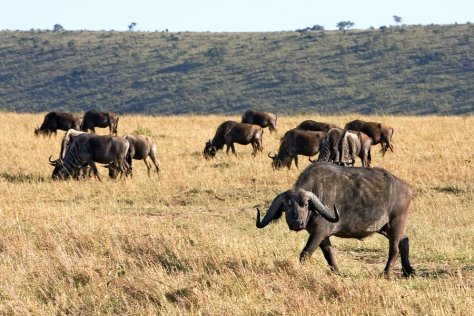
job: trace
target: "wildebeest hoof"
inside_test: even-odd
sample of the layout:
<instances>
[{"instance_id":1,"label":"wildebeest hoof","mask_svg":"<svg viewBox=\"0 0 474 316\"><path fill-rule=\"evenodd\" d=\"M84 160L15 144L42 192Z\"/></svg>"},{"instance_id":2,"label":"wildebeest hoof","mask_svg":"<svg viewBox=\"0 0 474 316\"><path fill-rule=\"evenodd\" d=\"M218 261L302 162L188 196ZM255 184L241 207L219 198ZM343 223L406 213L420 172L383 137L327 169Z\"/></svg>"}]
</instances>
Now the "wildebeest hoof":
<instances>
[{"instance_id":1,"label":"wildebeest hoof","mask_svg":"<svg viewBox=\"0 0 474 316\"><path fill-rule=\"evenodd\" d=\"M408 278L409 277L415 277L416 275L415 269L414 269L411 267L407 268L402 268L402 270L404 277Z\"/></svg>"},{"instance_id":2,"label":"wildebeest hoof","mask_svg":"<svg viewBox=\"0 0 474 316\"><path fill-rule=\"evenodd\" d=\"M302 252L300 255L300 259L299 257L300 263L304 263L305 261L309 259L310 255L306 252Z\"/></svg>"}]
</instances>

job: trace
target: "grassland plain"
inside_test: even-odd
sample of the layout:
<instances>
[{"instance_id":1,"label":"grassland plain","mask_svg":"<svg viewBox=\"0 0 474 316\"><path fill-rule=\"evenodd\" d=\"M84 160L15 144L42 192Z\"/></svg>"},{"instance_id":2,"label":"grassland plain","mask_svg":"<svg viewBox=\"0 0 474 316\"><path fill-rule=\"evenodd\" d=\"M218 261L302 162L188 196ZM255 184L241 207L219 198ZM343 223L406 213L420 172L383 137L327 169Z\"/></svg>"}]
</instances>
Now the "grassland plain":
<instances>
[{"instance_id":1,"label":"grassland plain","mask_svg":"<svg viewBox=\"0 0 474 316\"><path fill-rule=\"evenodd\" d=\"M0 113L0 292L0 314L23 315L90 314L237 315L470 315L473 309L474 265L473 254L474 236L473 187L474 140L466 131L474 125L473 116L427 117L386 116L279 116L277 134L264 133L264 153L252 159L250 147L237 146L238 158L221 152L213 161L205 161L201 154L205 141L212 137L218 124L226 119L239 119L234 116L122 116L118 133L140 131L149 133L158 143L162 173L148 178L143 162L134 163L134 178L114 181L108 179L103 168L103 182L91 179L76 181L52 181L48 156L57 157L61 136L35 139L32 129L42 121L42 114ZM332 238L342 275L331 274L321 253L317 251L307 263L299 264L298 256L307 238L307 232L293 233L282 220L262 230L255 229L255 206L267 207L276 194L291 187L300 171L293 167L289 170L273 171L266 153L277 150L282 133L306 118L341 124L357 117L368 120L387 122L394 127L394 152L382 157L374 147L373 165L383 167L410 183L416 194L411 206L406 231L411 241L411 260L418 273L415 278L403 279L398 261L394 275L390 280L379 277L387 259L388 243L382 236L373 236L363 241ZM310 162L301 158L303 167Z\"/></svg>"}]
</instances>

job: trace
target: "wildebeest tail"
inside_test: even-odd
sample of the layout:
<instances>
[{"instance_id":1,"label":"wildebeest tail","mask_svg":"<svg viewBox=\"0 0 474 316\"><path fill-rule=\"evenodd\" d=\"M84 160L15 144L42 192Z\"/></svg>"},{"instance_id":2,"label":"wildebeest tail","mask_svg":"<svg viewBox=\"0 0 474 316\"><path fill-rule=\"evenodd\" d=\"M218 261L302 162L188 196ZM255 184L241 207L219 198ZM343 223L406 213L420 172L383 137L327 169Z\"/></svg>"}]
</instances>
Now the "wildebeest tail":
<instances>
[{"instance_id":1,"label":"wildebeest tail","mask_svg":"<svg viewBox=\"0 0 474 316\"><path fill-rule=\"evenodd\" d=\"M346 135L348 131L348 129L344 129L342 134L339 140L338 145L338 158L337 156L335 162L340 163L338 164L342 163L346 156L346 151L348 155L348 147L346 137Z\"/></svg>"}]
</instances>

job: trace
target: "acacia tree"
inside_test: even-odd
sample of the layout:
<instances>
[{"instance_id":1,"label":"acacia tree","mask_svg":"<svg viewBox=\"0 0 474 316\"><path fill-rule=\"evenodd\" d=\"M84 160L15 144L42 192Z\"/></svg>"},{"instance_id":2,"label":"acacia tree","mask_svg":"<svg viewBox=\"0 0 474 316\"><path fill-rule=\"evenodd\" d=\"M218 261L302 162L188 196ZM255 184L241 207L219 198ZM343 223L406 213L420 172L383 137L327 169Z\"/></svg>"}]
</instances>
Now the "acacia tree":
<instances>
[{"instance_id":1,"label":"acacia tree","mask_svg":"<svg viewBox=\"0 0 474 316\"><path fill-rule=\"evenodd\" d=\"M400 16L394 15L393 18L394 20L397 24L398 25L402 22L402 18Z\"/></svg>"},{"instance_id":2,"label":"acacia tree","mask_svg":"<svg viewBox=\"0 0 474 316\"><path fill-rule=\"evenodd\" d=\"M57 32L64 31L64 30L63 26L59 24L55 24L53 27L53 32Z\"/></svg>"},{"instance_id":3,"label":"acacia tree","mask_svg":"<svg viewBox=\"0 0 474 316\"><path fill-rule=\"evenodd\" d=\"M137 24L136 22L132 22L128 27L130 31L133 31L135 27Z\"/></svg>"},{"instance_id":4,"label":"acacia tree","mask_svg":"<svg viewBox=\"0 0 474 316\"><path fill-rule=\"evenodd\" d=\"M351 21L340 21L336 26L338 29L343 31L345 35L346 30L350 29L351 28L355 25L355 23Z\"/></svg>"}]
</instances>

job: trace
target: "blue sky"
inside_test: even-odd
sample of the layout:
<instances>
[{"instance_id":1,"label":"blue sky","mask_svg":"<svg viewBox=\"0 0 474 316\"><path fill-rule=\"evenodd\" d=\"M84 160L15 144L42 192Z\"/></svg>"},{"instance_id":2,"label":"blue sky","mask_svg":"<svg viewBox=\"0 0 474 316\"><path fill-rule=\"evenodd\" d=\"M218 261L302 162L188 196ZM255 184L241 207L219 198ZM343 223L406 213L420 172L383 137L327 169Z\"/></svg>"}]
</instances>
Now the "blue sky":
<instances>
[{"instance_id":1,"label":"blue sky","mask_svg":"<svg viewBox=\"0 0 474 316\"><path fill-rule=\"evenodd\" d=\"M9 30L52 29L54 24L60 24L67 30L107 30L126 31L131 22L135 22L137 31L161 31L167 29L172 32L183 31L240 32L285 31L308 27L318 24L328 29L336 29L335 25L340 21L355 21L355 28L362 29L394 24L393 15L401 16L403 24L446 24L474 22L474 0L351 0L266 0L142 0L0 0L0 30Z\"/></svg>"}]
</instances>

